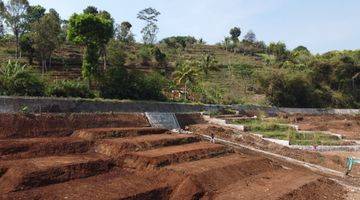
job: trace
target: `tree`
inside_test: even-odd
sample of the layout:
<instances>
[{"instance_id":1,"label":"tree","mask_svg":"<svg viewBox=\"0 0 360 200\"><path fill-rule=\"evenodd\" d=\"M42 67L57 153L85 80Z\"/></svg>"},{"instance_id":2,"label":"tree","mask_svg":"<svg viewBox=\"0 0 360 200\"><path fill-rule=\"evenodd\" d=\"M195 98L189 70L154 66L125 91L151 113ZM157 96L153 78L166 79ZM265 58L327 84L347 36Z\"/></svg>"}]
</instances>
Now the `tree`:
<instances>
[{"instance_id":1,"label":"tree","mask_svg":"<svg viewBox=\"0 0 360 200\"><path fill-rule=\"evenodd\" d=\"M69 21L67 32L68 39L78 44L85 45L85 49L83 63L83 77L87 79L91 84L91 79L99 77L99 71L98 67L99 57L99 49L104 45L106 45L113 36L114 32L113 20L106 18L102 17L102 15L97 15L89 14L83 13L85 14L76 14L72 15Z\"/></svg>"},{"instance_id":2,"label":"tree","mask_svg":"<svg viewBox=\"0 0 360 200\"><path fill-rule=\"evenodd\" d=\"M35 55L35 49L33 47L33 43L32 38L30 33L26 33L22 35L20 39L20 48L22 52L26 53L26 55L28 59L29 64L32 65L33 63L33 59Z\"/></svg>"},{"instance_id":3,"label":"tree","mask_svg":"<svg viewBox=\"0 0 360 200\"><path fill-rule=\"evenodd\" d=\"M131 32L132 24L126 21L124 22L122 22L121 25L117 25L116 32L116 39L117 39L122 42L129 44L134 43L135 41L133 33Z\"/></svg>"},{"instance_id":4,"label":"tree","mask_svg":"<svg viewBox=\"0 0 360 200\"><path fill-rule=\"evenodd\" d=\"M97 8L93 6L89 6L83 10L83 13L86 14L90 14L95 15L99 13Z\"/></svg>"},{"instance_id":5,"label":"tree","mask_svg":"<svg viewBox=\"0 0 360 200\"><path fill-rule=\"evenodd\" d=\"M31 66L33 63L33 59L35 55L35 51L36 51L33 46L34 44L31 35L31 26L35 23L39 23L40 19L45 15L46 9L43 7L39 5L34 5L36 6L29 6L27 10L25 27L24 29L24 33L20 36L20 40L19 43L21 51L24 52L27 57L28 57L29 63Z\"/></svg>"},{"instance_id":6,"label":"tree","mask_svg":"<svg viewBox=\"0 0 360 200\"><path fill-rule=\"evenodd\" d=\"M125 48L123 43L117 40L111 39L107 46L108 55L108 59L110 66L115 67L120 67L124 65L126 60L127 55L125 52Z\"/></svg>"},{"instance_id":7,"label":"tree","mask_svg":"<svg viewBox=\"0 0 360 200\"><path fill-rule=\"evenodd\" d=\"M141 32L143 36L143 42L146 44L154 44L156 40L156 36L158 32L159 29L156 23L158 21L157 17L162 13L158 12L156 9L149 7L151 8L147 8L139 12L137 18L141 20L145 21L146 25L141 31Z\"/></svg>"},{"instance_id":8,"label":"tree","mask_svg":"<svg viewBox=\"0 0 360 200\"><path fill-rule=\"evenodd\" d=\"M29 32L31 28L31 24L35 22L38 22L42 16L43 17L45 15L46 9L43 7L39 5L34 5L36 6L29 6L27 10L26 18L26 22L25 27L26 25L25 31Z\"/></svg>"},{"instance_id":9,"label":"tree","mask_svg":"<svg viewBox=\"0 0 360 200\"><path fill-rule=\"evenodd\" d=\"M256 41L256 36L254 32L250 30L251 31L248 31L244 37L244 41L251 43L257 42Z\"/></svg>"},{"instance_id":10,"label":"tree","mask_svg":"<svg viewBox=\"0 0 360 200\"><path fill-rule=\"evenodd\" d=\"M166 66L166 54L162 52L161 51L158 47L155 47L153 50L153 52L155 59L159 65L163 67Z\"/></svg>"},{"instance_id":11,"label":"tree","mask_svg":"<svg viewBox=\"0 0 360 200\"><path fill-rule=\"evenodd\" d=\"M173 77L177 85L182 87L184 88L185 98L186 100L188 96L188 90L189 84L194 84L196 81L196 77L199 75L194 62L188 60L179 64L177 70L173 73Z\"/></svg>"},{"instance_id":12,"label":"tree","mask_svg":"<svg viewBox=\"0 0 360 200\"><path fill-rule=\"evenodd\" d=\"M54 50L60 45L61 21L58 14L53 11L46 14L37 22L33 23L32 28L31 35L31 39L33 43L33 47L38 54L41 61L42 70L43 74L47 69L47 61L49 61L49 65L51 68L51 57Z\"/></svg>"},{"instance_id":13,"label":"tree","mask_svg":"<svg viewBox=\"0 0 360 200\"><path fill-rule=\"evenodd\" d=\"M293 48L293 52L301 52L299 51L305 52L310 54L310 51L304 46L301 45L299 46L294 49Z\"/></svg>"},{"instance_id":14,"label":"tree","mask_svg":"<svg viewBox=\"0 0 360 200\"><path fill-rule=\"evenodd\" d=\"M238 43L239 41L238 37L239 38L241 34L241 29L239 27L235 27L230 30L231 39L232 39L234 43Z\"/></svg>"},{"instance_id":15,"label":"tree","mask_svg":"<svg viewBox=\"0 0 360 200\"><path fill-rule=\"evenodd\" d=\"M29 4L27 0L9 0L5 5L1 0L0 5L0 15L4 18L7 25L11 28L16 40L16 58L19 58L19 45L20 37L23 32L25 28L27 9L28 11Z\"/></svg>"},{"instance_id":16,"label":"tree","mask_svg":"<svg viewBox=\"0 0 360 200\"><path fill-rule=\"evenodd\" d=\"M217 65L217 61L213 54L208 54L204 55L203 55L199 63L200 70L204 72L205 76L208 76L209 71L215 71L219 69Z\"/></svg>"},{"instance_id":17,"label":"tree","mask_svg":"<svg viewBox=\"0 0 360 200\"><path fill-rule=\"evenodd\" d=\"M268 53L272 55L276 56L278 62L279 61L283 61L287 59L289 55L289 53L286 47L285 43L279 42L275 43L270 43L270 44L268 48Z\"/></svg>"}]
</instances>

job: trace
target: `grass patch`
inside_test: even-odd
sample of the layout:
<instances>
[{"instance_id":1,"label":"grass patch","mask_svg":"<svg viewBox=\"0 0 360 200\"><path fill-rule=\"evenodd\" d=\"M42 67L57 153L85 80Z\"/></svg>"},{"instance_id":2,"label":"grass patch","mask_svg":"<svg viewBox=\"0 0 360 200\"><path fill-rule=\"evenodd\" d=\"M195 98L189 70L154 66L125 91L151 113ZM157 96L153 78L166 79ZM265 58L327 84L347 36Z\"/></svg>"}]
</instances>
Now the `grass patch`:
<instances>
[{"instance_id":1,"label":"grass patch","mask_svg":"<svg viewBox=\"0 0 360 200\"><path fill-rule=\"evenodd\" d=\"M295 145L320 145L333 146L340 145L342 144L342 140L339 138L335 136L318 132L312 133L304 133L294 132L290 134L289 137L290 144Z\"/></svg>"},{"instance_id":2,"label":"grass patch","mask_svg":"<svg viewBox=\"0 0 360 200\"><path fill-rule=\"evenodd\" d=\"M343 141L339 138L337 136L326 134L320 132L310 133L297 132L293 127L282 124L276 123L278 120L274 119L264 121L260 119L244 119L242 120L238 120L234 122L238 124L244 125L246 130L249 131L254 132L261 135L266 138L278 139L283 140L289 140L291 145L322 145L331 146L342 145Z\"/></svg>"}]
</instances>

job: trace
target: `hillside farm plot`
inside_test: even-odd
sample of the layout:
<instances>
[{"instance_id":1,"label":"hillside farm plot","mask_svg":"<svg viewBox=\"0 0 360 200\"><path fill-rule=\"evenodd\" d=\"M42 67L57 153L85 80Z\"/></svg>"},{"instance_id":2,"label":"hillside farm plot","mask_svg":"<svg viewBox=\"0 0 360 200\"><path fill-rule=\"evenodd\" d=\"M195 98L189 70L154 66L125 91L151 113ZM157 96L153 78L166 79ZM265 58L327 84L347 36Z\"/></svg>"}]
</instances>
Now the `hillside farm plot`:
<instances>
[{"instance_id":1,"label":"hillside farm plot","mask_svg":"<svg viewBox=\"0 0 360 200\"><path fill-rule=\"evenodd\" d=\"M165 129L151 128L141 114L111 114L111 127L106 121L102 122L100 118L109 118L109 115L93 114L92 118L97 119L97 124L86 125L87 117L77 119L78 127L66 126L73 133L63 135L56 134L56 130L43 120L41 132L27 131L18 127L1 133L0 150L0 199L105 199L210 199L288 199L294 197L293 199L345 199L348 190L333 180L304 168L282 161L265 157L261 155L245 152L220 144L214 144L204 140L196 134L177 134ZM55 123L59 120L66 124L71 124L72 118L65 119L59 114L44 114L52 119L51 123ZM27 129L36 130L37 122L30 126L30 121L36 121L45 115L27 118L28 125ZM137 123L130 123L129 119L137 120ZM24 120L20 115L15 119ZM2 123L3 127L11 124ZM182 116L185 120L190 118Z\"/></svg>"}]
</instances>

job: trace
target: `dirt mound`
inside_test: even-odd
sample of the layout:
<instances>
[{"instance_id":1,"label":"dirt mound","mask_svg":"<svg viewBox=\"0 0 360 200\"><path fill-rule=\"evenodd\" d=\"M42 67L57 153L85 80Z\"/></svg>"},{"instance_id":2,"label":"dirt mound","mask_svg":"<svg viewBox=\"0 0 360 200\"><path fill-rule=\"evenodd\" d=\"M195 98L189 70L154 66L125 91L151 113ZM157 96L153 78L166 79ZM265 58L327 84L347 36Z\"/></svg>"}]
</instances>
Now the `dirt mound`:
<instances>
[{"instance_id":1,"label":"dirt mound","mask_svg":"<svg viewBox=\"0 0 360 200\"><path fill-rule=\"evenodd\" d=\"M324 200L344 200L345 198L345 194L347 193L343 187L331 180L324 178L322 178L315 181L305 185L299 188L292 192L287 194L280 198L280 200L286 200L290 199L297 200L307 200L311 199Z\"/></svg>"},{"instance_id":2,"label":"dirt mound","mask_svg":"<svg viewBox=\"0 0 360 200\"><path fill-rule=\"evenodd\" d=\"M99 113L85 114L78 113L74 114L43 114L39 115L21 114L0 114L0 139L9 138L43 137L61 137L70 135L74 130L87 128L108 127L145 127L150 126L146 118L143 114L97 114Z\"/></svg>"}]
</instances>

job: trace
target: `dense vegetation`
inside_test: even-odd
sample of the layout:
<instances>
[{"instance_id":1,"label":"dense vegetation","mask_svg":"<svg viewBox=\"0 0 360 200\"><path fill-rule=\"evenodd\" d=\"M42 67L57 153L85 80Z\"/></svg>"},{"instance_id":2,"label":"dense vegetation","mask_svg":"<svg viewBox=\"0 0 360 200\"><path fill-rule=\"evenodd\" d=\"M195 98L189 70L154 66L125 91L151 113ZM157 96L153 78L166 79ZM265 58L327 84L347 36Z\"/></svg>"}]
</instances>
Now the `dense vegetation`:
<instances>
[{"instance_id":1,"label":"dense vegetation","mask_svg":"<svg viewBox=\"0 0 360 200\"><path fill-rule=\"evenodd\" d=\"M147 8L139 12L137 18L146 24L141 31L142 41L135 41L131 23L126 21L116 24L110 13L91 6L65 20L61 19L55 9L48 10L38 5L31 5L25 0L9 0L0 4L0 21L5 23L0 26L0 59L3 63L0 69L0 95L50 96L69 97L150 100L165 100L193 102L231 104L244 103L293 107L317 107L360 108L360 50L350 51L334 51L319 55L315 55L302 45L290 51L283 42L266 44L258 39L252 30L244 34L239 26L229 30L229 35L216 45L207 45L203 40L190 36L173 36L157 41L158 25L158 16L162 14L153 8ZM53 73L75 71L81 66L81 77L61 77L65 80L55 80Z\"/></svg>"}]
</instances>

